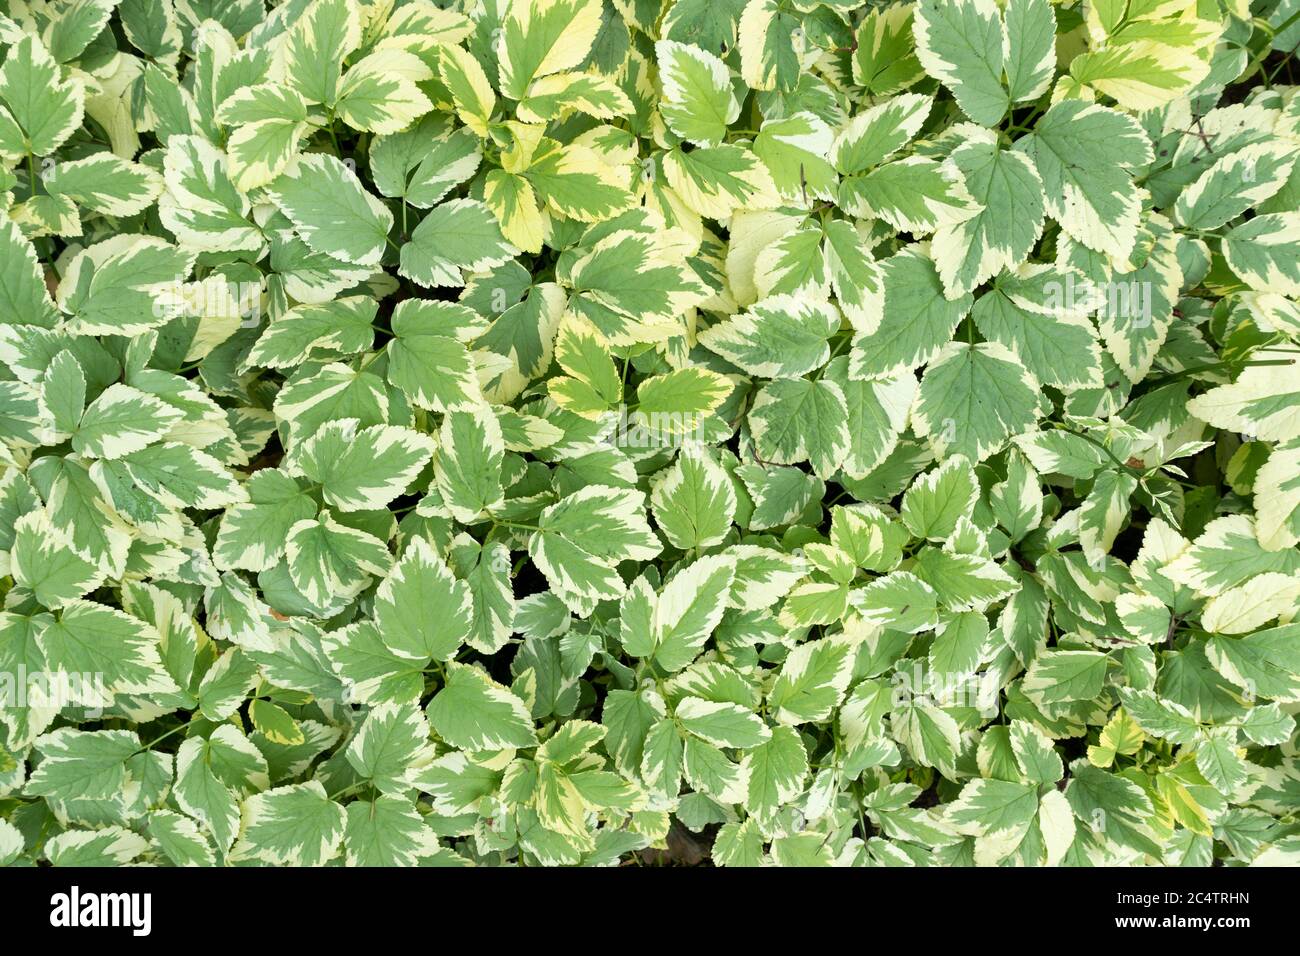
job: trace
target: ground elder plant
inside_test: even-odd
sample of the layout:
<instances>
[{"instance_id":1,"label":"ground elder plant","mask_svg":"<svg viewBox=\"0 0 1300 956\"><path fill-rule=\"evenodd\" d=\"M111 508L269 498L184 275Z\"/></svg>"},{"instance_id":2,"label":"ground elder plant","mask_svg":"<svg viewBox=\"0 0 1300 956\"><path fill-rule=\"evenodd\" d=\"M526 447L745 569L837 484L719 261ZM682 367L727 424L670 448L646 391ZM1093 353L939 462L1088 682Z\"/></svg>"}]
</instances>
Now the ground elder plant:
<instances>
[{"instance_id":1,"label":"ground elder plant","mask_svg":"<svg viewBox=\"0 0 1300 956\"><path fill-rule=\"evenodd\" d=\"M1291 0L917 0L534 0L310 0L10 0L0 33L0 862L21 865L1245 865L1300 861L1300 622L1300 87L1295 85L1300 6Z\"/></svg>"}]
</instances>

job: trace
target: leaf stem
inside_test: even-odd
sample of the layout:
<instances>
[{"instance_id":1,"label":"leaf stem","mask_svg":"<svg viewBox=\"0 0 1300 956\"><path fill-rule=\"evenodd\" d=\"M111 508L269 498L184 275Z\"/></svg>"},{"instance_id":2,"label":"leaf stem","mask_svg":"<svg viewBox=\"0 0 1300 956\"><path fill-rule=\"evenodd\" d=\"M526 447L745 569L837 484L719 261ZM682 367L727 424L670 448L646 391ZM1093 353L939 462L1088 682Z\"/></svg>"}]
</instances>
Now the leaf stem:
<instances>
[{"instance_id":1,"label":"leaf stem","mask_svg":"<svg viewBox=\"0 0 1300 956\"><path fill-rule=\"evenodd\" d=\"M327 795L329 800L336 800L349 795L369 786L371 782L368 780L364 780L342 789L332 794Z\"/></svg>"},{"instance_id":2,"label":"leaf stem","mask_svg":"<svg viewBox=\"0 0 1300 956\"><path fill-rule=\"evenodd\" d=\"M1060 430L1086 440L1100 449L1120 468L1139 478L1144 476L1143 472L1120 460L1109 447L1099 440L1084 432L1076 430L1063 424L1053 422L1054 427Z\"/></svg>"},{"instance_id":3,"label":"leaf stem","mask_svg":"<svg viewBox=\"0 0 1300 956\"><path fill-rule=\"evenodd\" d=\"M1293 360L1279 359L1277 360L1261 360L1241 362L1232 362L1224 361L1193 366L1152 379L1146 382L1152 389L1186 377L1204 372L1217 371L1240 365L1242 368L1255 367L1293 365L1297 363Z\"/></svg>"},{"instance_id":4,"label":"leaf stem","mask_svg":"<svg viewBox=\"0 0 1300 956\"><path fill-rule=\"evenodd\" d=\"M524 523L510 521L502 519L493 519L493 524L497 526L501 526L536 532L541 532L544 530L538 526Z\"/></svg>"},{"instance_id":5,"label":"leaf stem","mask_svg":"<svg viewBox=\"0 0 1300 956\"><path fill-rule=\"evenodd\" d=\"M326 128L335 152L338 158L342 159L342 152L334 128L334 114L331 112L328 117Z\"/></svg>"},{"instance_id":6,"label":"leaf stem","mask_svg":"<svg viewBox=\"0 0 1300 956\"><path fill-rule=\"evenodd\" d=\"M197 713L190 717L188 721L164 733L145 744L141 748L134 753L137 754L151 750L154 746L166 739L182 731L187 730L197 717Z\"/></svg>"}]
</instances>

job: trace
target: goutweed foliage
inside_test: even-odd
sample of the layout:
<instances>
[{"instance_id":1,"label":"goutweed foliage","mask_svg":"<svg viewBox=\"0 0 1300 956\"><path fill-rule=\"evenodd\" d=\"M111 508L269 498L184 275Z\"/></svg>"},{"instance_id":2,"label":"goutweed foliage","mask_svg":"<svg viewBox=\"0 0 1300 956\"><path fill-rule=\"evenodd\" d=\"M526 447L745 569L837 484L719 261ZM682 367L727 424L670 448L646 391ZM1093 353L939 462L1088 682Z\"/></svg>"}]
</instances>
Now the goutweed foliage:
<instances>
[{"instance_id":1,"label":"goutweed foliage","mask_svg":"<svg viewBox=\"0 0 1300 956\"><path fill-rule=\"evenodd\" d=\"M1300 774L1294 718L1300 699L1300 93L1290 55L1300 41L1300 6L1292 0L287 0L11 0L0 32L0 863L215 865L1200 865L1300 862Z\"/></svg>"}]
</instances>

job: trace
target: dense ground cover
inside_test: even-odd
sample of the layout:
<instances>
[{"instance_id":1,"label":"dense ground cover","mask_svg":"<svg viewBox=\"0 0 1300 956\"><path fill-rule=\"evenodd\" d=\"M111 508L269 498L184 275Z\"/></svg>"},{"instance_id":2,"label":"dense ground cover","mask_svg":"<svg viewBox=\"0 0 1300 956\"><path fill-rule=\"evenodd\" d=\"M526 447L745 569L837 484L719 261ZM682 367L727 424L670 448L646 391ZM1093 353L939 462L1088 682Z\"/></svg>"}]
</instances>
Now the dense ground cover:
<instances>
[{"instance_id":1,"label":"dense ground cover","mask_svg":"<svg viewBox=\"0 0 1300 956\"><path fill-rule=\"evenodd\" d=\"M342 0L14 0L0 20L0 809L0 863L417 864L1024 865L1294 863L1299 858L1300 560L1300 98L1293 73L1300 7L1294 0L938 0L885 4L830 0L564 0L456 3Z\"/></svg>"}]
</instances>

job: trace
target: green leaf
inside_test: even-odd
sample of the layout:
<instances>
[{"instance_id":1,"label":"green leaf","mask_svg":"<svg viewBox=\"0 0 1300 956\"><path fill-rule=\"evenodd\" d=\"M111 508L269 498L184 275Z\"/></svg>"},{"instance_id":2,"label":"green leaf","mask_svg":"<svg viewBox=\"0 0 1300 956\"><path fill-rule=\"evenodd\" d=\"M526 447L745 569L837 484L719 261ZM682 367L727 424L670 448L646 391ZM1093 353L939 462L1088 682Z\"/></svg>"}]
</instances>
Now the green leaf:
<instances>
[{"instance_id":1,"label":"green leaf","mask_svg":"<svg viewBox=\"0 0 1300 956\"><path fill-rule=\"evenodd\" d=\"M122 234L84 249L70 263L64 280L59 286L57 302L61 310L70 315L69 330L84 335L137 335L162 325L185 306L177 293L178 285L188 276L194 256L156 237Z\"/></svg>"},{"instance_id":2,"label":"green leaf","mask_svg":"<svg viewBox=\"0 0 1300 956\"><path fill-rule=\"evenodd\" d=\"M318 518L299 521L289 528L285 542L285 552L289 574L295 585L309 601L324 606L338 600L349 600L367 586L370 574L381 575L387 571L392 562L386 544L372 535L339 523L329 512L323 512Z\"/></svg>"},{"instance_id":3,"label":"green leaf","mask_svg":"<svg viewBox=\"0 0 1300 956\"><path fill-rule=\"evenodd\" d=\"M831 477L847 457L849 444L848 413L844 394L834 382L825 380L779 379L768 384L754 401L749 414L749 421L758 455L762 460L782 464L810 461L816 473L823 478Z\"/></svg>"},{"instance_id":4,"label":"green leaf","mask_svg":"<svg viewBox=\"0 0 1300 956\"><path fill-rule=\"evenodd\" d=\"M277 469L264 469L252 475L247 485L250 501L232 506L225 512L213 549L213 560L219 567L263 571L272 568L283 553L289 529L299 522L310 518L316 513L316 504L287 472Z\"/></svg>"},{"instance_id":5,"label":"green leaf","mask_svg":"<svg viewBox=\"0 0 1300 956\"><path fill-rule=\"evenodd\" d=\"M702 549L722 543L731 527L737 508L735 490L729 477L708 453L693 445L687 445L682 449L673 465L661 473L653 487L651 502L656 523L673 546L685 551Z\"/></svg>"},{"instance_id":6,"label":"green leaf","mask_svg":"<svg viewBox=\"0 0 1300 956\"><path fill-rule=\"evenodd\" d=\"M613 567L621 560L647 560L660 552L660 545L645 520L642 493L593 484L544 509L538 519L539 529L529 537L528 554L546 577L554 592L576 613L589 613L598 601L620 598L626 586Z\"/></svg>"},{"instance_id":7,"label":"green leaf","mask_svg":"<svg viewBox=\"0 0 1300 956\"><path fill-rule=\"evenodd\" d=\"M103 575L97 566L78 555L71 547L65 536L56 531L45 512L30 512L15 523L13 544L9 555L11 575L15 584L28 589L42 606L53 609L79 599L97 586Z\"/></svg>"},{"instance_id":8,"label":"green leaf","mask_svg":"<svg viewBox=\"0 0 1300 956\"><path fill-rule=\"evenodd\" d=\"M940 675L971 675L977 669L989 632L988 623L983 613L975 611L965 611L957 614L941 626L930 649L929 656L930 668ZM932 549L926 549L926 553L931 553Z\"/></svg>"},{"instance_id":9,"label":"green leaf","mask_svg":"<svg viewBox=\"0 0 1300 956\"><path fill-rule=\"evenodd\" d=\"M884 292L883 318L875 328L861 330L852 347L848 375L854 379L876 379L896 376L901 372L914 370L934 359L949 341L960 322L971 308L972 299L968 294L951 301L947 298L934 263L927 257L916 252L904 251L883 262Z\"/></svg>"},{"instance_id":10,"label":"green leaf","mask_svg":"<svg viewBox=\"0 0 1300 956\"><path fill-rule=\"evenodd\" d=\"M808 769L808 759L804 745L796 731L792 727L781 726L774 729L769 740L747 753L742 764L748 780L744 802L745 809L762 825L772 825L780 809L795 800L803 791Z\"/></svg>"},{"instance_id":11,"label":"green leaf","mask_svg":"<svg viewBox=\"0 0 1300 956\"><path fill-rule=\"evenodd\" d=\"M98 830L67 830L50 839L44 846L45 856L54 867L115 867L127 865L143 854L148 847L147 841L131 831L119 826L111 826Z\"/></svg>"},{"instance_id":12,"label":"green leaf","mask_svg":"<svg viewBox=\"0 0 1300 956\"><path fill-rule=\"evenodd\" d=\"M1111 108L1068 99L1051 107L1037 123L1033 132L1017 142L1016 148L1025 151L1033 161L1042 181L1045 210L1069 236L1091 249L1113 255L1127 255L1136 240L1140 200L1129 170L1149 164L1153 156L1148 138L1133 119Z\"/></svg>"},{"instance_id":13,"label":"green leaf","mask_svg":"<svg viewBox=\"0 0 1300 956\"><path fill-rule=\"evenodd\" d=\"M472 524L502 503L501 462L506 449L499 422L493 411L485 406L479 406L470 411L451 411L444 417L439 436L439 448L435 461L435 479L443 502L455 518L465 524Z\"/></svg>"},{"instance_id":14,"label":"green leaf","mask_svg":"<svg viewBox=\"0 0 1300 956\"><path fill-rule=\"evenodd\" d=\"M904 495L900 514L903 522L913 535L936 541L946 540L956 528L959 519L970 514L979 496L979 486L969 460L959 456L950 456L940 466L917 480Z\"/></svg>"},{"instance_id":15,"label":"green leaf","mask_svg":"<svg viewBox=\"0 0 1300 956\"><path fill-rule=\"evenodd\" d=\"M837 137L832 148L832 160L837 170L843 174L860 173L878 165L893 156L913 139L924 125L933 105L932 97L915 94L902 94L855 115Z\"/></svg>"},{"instance_id":16,"label":"green leaf","mask_svg":"<svg viewBox=\"0 0 1300 956\"><path fill-rule=\"evenodd\" d=\"M678 149L668 153L664 160L664 169L669 184L681 197L688 207L706 218L725 219L740 207L763 208L773 204L775 186L766 168L750 150L736 145L721 145L696 148L688 153Z\"/></svg>"},{"instance_id":17,"label":"green leaf","mask_svg":"<svg viewBox=\"0 0 1300 956\"><path fill-rule=\"evenodd\" d=\"M959 831L973 836L988 838L995 837L1008 838L1025 833L1038 809L1038 796L1036 786L993 779L979 779L968 784L950 807L948 818Z\"/></svg>"},{"instance_id":18,"label":"green leaf","mask_svg":"<svg viewBox=\"0 0 1300 956\"><path fill-rule=\"evenodd\" d=\"M1004 116L1010 99L1001 79L1006 61L1007 36L998 7L990 0L959 0L945 3L940 0L920 0L916 8L914 27L918 58L928 73L942 81L952 92L962 109L972 120L985 126L993 126Z\"/></svg>"},{"instance_id":19,"label":"green leaf","mask_svg":"<svg viewBox=\"0 0 1300 956\"><path fill-rule=\"evenodd\" d=\"M733 94L730 75L722 60L699 47L665 39L657 42L655 47L663 93L660 110L664 120L675 133L684 139L699 146L719 145L728 127L739 117L740 106Z\"/></svg>"},{"instance_id":20,"label":"green leaf","mask_svg":"<svg viewBox=\"0 0 1300 956\"><path fill-rule=\"evenodd\" d=\"M689 572L680 573L655 596L643 578L639 579L628 589L622 603L622 639L629 652L642 657L653 657L659 666L671 673L681 670L694 661L721 620L725 607L725 595L729 593L735 574L734 562L723 556L712 556L695 561Z\"/></svg>"},{"instance_id":21,"label":"green leaf","mask_svg":"<svg viewBox=\"0 0 1300 956\"><path fill-rule=\"evenodd\" d=\"M1299 625L1284 625L1239 638L1213 637L1207 643L1206 654L1216 670L1234 684L1251 694L1281 701L1293 701L1300 692L1300 652L1296 648L1295 637L1300 630Z\"/></svg>"},{"instance_id":22,"label":"green leaf","mask_svg":"<svg viewBox=\"0 0 1300 956\"><path fill-rule=\"evenodd\" d=\"M325 502L341 511L358 511L383 507L406 490L432 457L435 444L428 436L408 428L380 425L359 429L356 419L344 419L326 423L309 439L295 447L292 457L292 473L318 485Z\"/></svg>"},{"instance_id":23,"label":"green leaf","mask_svg":"<svg viewBox=\"0 0 1300 956\"><path fill-rule=\"evenodd\" d=\"M269 787L266 759L238 729L230 725L221 725L208 738L192 737L182 742L177 752L174 795L181 809L200 823L214 839L218 852L225 854L240 832L240 801L243 796Z\"/></svg>"},{"instance_id":24,"label":"green leaf","mask_svg":"<svg viewBox=\"0 0 1300 956\"><path fill-rule=\"evenodd\" d=\"M339 83L344 58L361 44L362 24L360 9L350 0L314 0L288 32L284 42L285 78L309 102L333 106L338 99Z\"/></svg>"},{"instance_id":25,"label":"green leaf","mask_svg":"<svg viewBox=\"0 0 1300 956\"><path fill-rule=\"evenodd\" d=\"M401 557L392 568L377 591L375 599L375 621L385 644L400 656L425 663L431 659L448 661L471 632L473 607L470 589L463 581L456 580L447 566L425 538L415 538L410 541Z\"/></svg>"},{"instance_id":26,"label":"green leaf","mask_svg":"<svg viewBox=\"0 0 1300 956\"><path fill-rule=\"evenodd\" d=\"M406 299L394 310L392 321L393 338L387 346L389 362L388 377L390 382L405 393L415 406L440 412L469 408L480 402L478 382L465 344L486 326L482 319L468 308L448 303Z\"/></svg>"},{"instance_id":27,"label":"green leaf","mask_svg":"<svg viewBox=\"0 0 1300 956\"><path fill-rule=\"evenodd\" d=\"M377 309L376 302L366 296L340 298L328 303L298 305L291 308L264 329L245 360L246 365L274 368L293 368L314 353L349 355L370 349L373 339L372 325Z\"/></svg>"},{"instance_id":28,"label":"green leaf","mask_svg":"<svg viewBox=\"0 0 1300 956\"><path fill-rule=\"evenodd\" d=\"M1011 724L1009 733L1011 746L1021 770L1031 782L1042 784L1054 784L1061 780L1065 772L1061 757L1054 749L1051 741L1029 722L1016 721Z\"/></svg>"},{"instance_id":29,"label":"green leaf","mask_svg":"<svg viewBox=\"0 0 1300 956\"><path fill-rule=\"evenodd\" d=\"M708 701L693 697L687 697L676 706L675 718L684 730L717 747L740 749L748 749L758 746L770 739L771 732L758 716L735 703Z\"/></svg>"},{"instance_id":30,"label":"green leaf","mask_svg":"<svg viewBox=\"0 0 1300 956\"><path fill-rule=\"evenodd\" d=\"M740 19L737 44L740 54L741 76L748 85L756 90L793 89L798 80L801 65L796 51L793 31L798 29L799 19L774 0L756 0L747 4Z\"/></svg>"},{"instance_id":31,"label":"green leaf","mask_svg":"<svg viewBox=\"0 0 1300 956\"><path fill-rule=\"evenodd\" d=\"M360 266L373 266L379 263L393 220L392 213L364 188L354 172L333 156L318 153L300 156L290 168L274 180L269 189L270 198L290 220L305 243L314 251ZM327 4L334 0L317 0L317 4Z\"/></svg>"},{"instance_id":32,"label":"green leaf","mask_svg":"<svg viewBox=\"0 0 1300 956\"><path fill-rule=\"evenodd\" d=\"M286 170L298 154L300 146L308 131L308 102L293 86L276 83L263 83L235 90L218 108L217 119L231 128L226 153L230 180L239 191L247 192L270 184ZM317 76L317 82L324 83L333 66L325 66Z\"/></svg>"},{"instance_id":33,"label":"green leaf","mask_svg":"<svg viewBox=\"0 0 1300 956\"><path fill-rule=\"evenodd\" d=\"M1079 533L1080 543L1090 561L1099 562L1104 560L1129 513L1129 499L1138 486L1138 480L1131 474L1114 470L1107 470L1098 475L1090 492L1079 511Z\"/></svg>"},{"instance_id":34,"label":"green leaf","mask_svg":"<svg viewBox=\"0 0 1300 956\"><path fill-rule=\"evenodd\" d=\"M1269 198L1282 187L1294 166L1300 151L1290 144L1278 142L1252 144L1219 159L1180 195L1174 210L1177 220L1183 225L1200 230L1216 229L1260 202Z\"/></svg>"},{"instance_id":35,"label":"green leaf","mask_svg":"<svg viewBox=\"0 0 1300 956\"><path fill-rule=\"evenodd\" d=\"M511 569L509 549L498 541L484 546L463 533L455 539L450 555L455 570L468 583L472 600L472 621L467 643L484 653L495 653L503 647L511 635L517 608L510 576ZM557 599L551 606L560 605Z\"/></svg>"},{"instance_id":36,"label":"green leaf","mask_svg":"<svg viewBox=\"0 0 1300 956\"><path fill-rule=\"evenodd\" d=\"M750 374L772 378L791 378L803 375L823 365L829 357L828 339L839 329L840 319L831 306L789 296L773 296L754 306L748 311L709 328L699 336L700 343Z\"/></svg>"},{"instance_id":37,"label":"green leaf","mask_svg":"<svg viewBox=\"0 0 1300 956\"><path fill-rule=\"evenodd\" d=\"M440 202L450 189L473 175L482 158L478 139L467 129L454 127L449 121L435 114L398 133L376 136L371 142L369 153L371 170L376 186L382 195L403 199L407 204L421 209L430 208Z\"/></svg>"},{"instance_id":38,"label":"green leaf","mask_svg":"<svg viewBox=\"0 0 1300 956\"><path fill-rule=\"evenodd\" d=\"M446 683L434 696L427 708L429 720L438 736L454 747L473 751L531 747L537 743L532 721L523 702L508 689L498 684L477 668L452 662L448 666Z\"/></svg>"},{"instance_id":39,"label":"green leaf","mask_svg":"<svg viewBox=\"0 0 1300 956\"><path fill-rule=\"evenodd\" d=\"M89 601L77 600L64 603L57 621L50 623L36 634L37 643L51 669L71 674L96 675L92 686L77 686L80 682L73 683L78 701L92 707L105 705L104 694L144 694L173 692L176 687L162 666L158 646L159 636L154 628L117 610Z\"/></svg>"},{"instance_id":40,"label":"green leaf","mask_svg":"<svg viewBox=\"0 0 1300 956\"><path fill-rule=\"evenodd\" d=\"M1001 449L1009 438L1031 428L1037 420L1038 384L1009 350L995 343L972 345L952 343L941 351L931 363L922 379L912 417L913 429L921 436L928 437L940 455L959 454L974 462L982 461Z\"/></svg>"},{"instance_id":41,"label":"green leaf","mask_svg":"<svg viewBox=\"0 0 1300 956\"><path fill-rule=\"evenodd\" d=\"M784 724L794 725L827 719L840 701L852 674L853 646L850 642L832 637L803 644L793 650L787 658L769 695L768 703L778 721Z\"/></svg>"},{"instance_id":42,"label":"green leaf","mask_svg":"<svg viewBox=\"0 0 1300 956\"><path fill-rule=\"evenodd\" d=\"M347 865L366 867L414 866L420 859L435 855L439 850L436 836L408 800L397 795L383 795L372 801L356 801L348 804L344 837Z\"/></svg>"},{"instance_id":43,"label":"green leaf","mask_svg":"<svg viewBox=\"0 0 1300 956\"><path fill-rule=\"evenodd\" d=\"M281 787L251 796L243 802L240 838L231 855L239 859L254 859L275 865L304 866L322 866L334 858L341 848L346 817L343 807L330 799L318 781Z\"/></svg>"},{"instance_id":44,"label":"green leaf","mask_svg":"<svg viewBox=\"0 0 1300 956\"><path fill-rule=\"evenodd\" d=\"M148 827L150 837L162 848L163 852L171 862L179 866L212 866L215 862L212 846L207 838L194 822L181 814L166 810L158 810L150 814Z\"/></svg>"},{"instance_id":45,"label":"green leaf","mask_svg":"<svg viewBox=\"0 0 1300 956\"><path fill-rule=\"evenodd\" d=\"M539 77L576 67L585 60L600 27L601 6L598 0L553 0L534 9L525 10L512 8L503 21L500 45L499 85L503 95L520 101L531 83Z\"/></svg>"},{"instance_id":46,"label":"green leaf","mask_svg":"<svg viewBox=\"0 0 1300 956\"><path fill-rule=\"evenodd\" d=\"M888 95L902 90L920 80L926 74L917 59L913 33L914 10L910 5L892 4L888 6L870 8L858 27L852 61L852 75L854 83L864 87L873 95Z\"/></svg>"},{"instance_id":47,"label":"green leaf","mask_svg":"<svg viewBox=\"0 0 1300 956\"><path fill-rule=\"evenodd\" d=\"M84 90L78 80L62 78L62 72L49 51L34 34L26 33L9 48L0 72L0 97L8 108L8 116L14 126L13 131L0 133L0 152L16 157L25 153L40 156L50 155L80 126L83 118Z\"/></svg>"},{"instance_id":48,"label":"green leaf","mask_svg":"<svg viewBox=\"0 0 1300 956\"><path fill-rule=\"evenodd\" d=\"M963 295L1005 270L1013 270L1024 262L1042 233L1044 210L1041 180L1032 163L1021 152L1000 149L994 142L971 142L963 145L952 153L950 160L961 172L970 195L984 207L979 213L958 223L941 225L934 236L932 251L947 297L954 298Z\"/></svg>"},{"instance_id":49,"label":"green leaf","mask_svg":"<svg viewBox=\"0 0 1300 956\"><path fill-rule=\"evenodd\" d=\"M847 212L855 216L880 218L896 229L920 235L932 232L943 225L962 221L978 212L979 206L967 191L960 172L950 163L940 163L923 156L908 156L887 163L861 176L852 176L841 180L838 203Z\"/></svg>"},{"instance_id":50,"label":"green leaf","mask_svg":"<svg viewBox=\"0 0 1300 956\"><path fill-rule=\"evenodd\" d=\"M1072 701L1093 699L1099 695L1106 677L1109 660L1105 654L1089 651L1052 650L1041 653L1031 665L1024 678L1024 690L1027 696L1048 705Z\"/></svg>"},{"instance_id":51,"label":"green leaf","mask_svg":"<svg viewBox=\"0 0 1300 956\"><path fill-rule=\"evenodd\" d=\"M501 264L517 254L517 250L502 236L499 224L485 204L468 199L447 201L433 210L414 229L408 242L401 247L399 272L422 287L452 286L459 287L465 285L462 273L477 273Z\"/></svg>"},{"instance_id":52,"label":"green leaf","mask_svg":"<svg viewBox=\"0 0 1300 956\"><path fill-rule=\"evenodd\" d=\"M754 141L753 150L766 167L780 196L784 199L792 199L805 194L823 199L832 199L835 191L835 171L826 157L833 139L833 131L824 119L809 112L801 112L792 116L766 119Z\"/></svg>"},{"instance_id":53,"label":"green leaf","mask_svg":"<svg viewBox=\"0 0 1300 956\"><path fill-rule=\"evenodd\" d=\"M916 390L916 378L908 373L874 381L861 381L849 377L849 358L839 357L832 360L826 368L826 377L840 388L845 400L849 438L848 453L840 465L844 473L853 478L864 478L886 459L896 446L905 429Z\"/></svg>"},{"instance_id":54,"label":"green leaf","mask_svg":"<svg viewBox=\"0 0 1300 956\"><path fill-rule=\"evenodd\" d=\"M426 661L401 654L385 643L378 628L371 621L360 621L332 633L322 640L322 648L342 684L345 694L356 702L375 705L387 702L405 702L419 699L424 687L423 669Z\"/></svg>"},{"instance_id":55,"label":"green leaf","mask_svg":"<svg viewBox=\"0 0 1300 956\"><path fill-rule=\"evenodd\" d=\"M66 197L83 207L105 215L124 217L138 214L153 203L162 189L162 180L155 171L146 166L124 160L108 152L100 152L86 158L60 164L53 174L44 180L50 195Z\"/></svg>"},{"instance_id":56,"label":"green leaf","mask_svg":"<svg viewBox=\"0 0 1300 956\"><path fill-rule=\"evenodd\" d=\"M304 744L306 737L299 723L282 708L275 704L261 699L253 699L249 705L249 718L258 733L271 743L292 747Z\"/></svg>"},{"instance_id":57,"label":"green leaf","mask_svg":"<svg viewBox=\"0 0 1300 956\"><path fill-rule=\"evenodd\" d=\"M1295 360L1265 350L1258 353L1260 360L1287 364L1247 367L1232 384L1222 385L1192 399L1188 404L1188 411L1215 427L1229 429L1265 441L1287 441L1300 436L1300 421L1295 412L1300 396L1295 387Z\"/></svg>"},{"instance_id":58,"label":"green leaf","mask_svg":"<svg viewBox=\"0 0 1300 956\"><path fill-rule=\"evenodd\" d=\"M991 290L976 300L970 316L985 339L999 343L1012 352L1040 383L1071 391L1084 387L1096 387L1102 379L1101 357L1095 328L1085 312L1084 303L1076 299L1074 277L1043 265L1027 264L1014 275L1002 275Z\"/></svg>"},{"instance_id":59,"label":"green leaf","mask_svg":"<svg viewBox=\"0 0 1300 956\"><path fill-rule=\"evenodd\" d=\"M35 796L56 796L62 800L83 799L107 800L121 792L132 779L126 765L129 758L140 749L140 741L136 734L123 731L109 731L84 732L65 726L35 740L34 748L43 757L26 784L26 793Z\"/></svg>"},{"instance_id":60,"label":"green leaf","mask_svg":"<svg viewBox=\"0 0 1300 956\"><path fill-rule=\"evenodd\" d=\"M197 691L200 709L204 716L215 722L223 721L232 716L241 705L258 679L257 665L240 648L232 647L220 656L204 676Z\"/></svg>"},{"instance_id":61,"label":"green leaf","mask_svg":"<svg viewBox=\"0 0 1300 956\"><path fill-rule=\"evenodd\" d=\"M1222 249L1225 258L1232 271L1255 290L1292 296L1300 295L1300 223L1300 217L1292 212L1266 215L1259 215L1233 228L1223 237Z\"/></svg>"},{"instance_id":62,"label":"green leaf","mask_svg":"<svg viewBox=\"0 0 1300 956\"><path fill-rule=\"evenodd\" d=\"M1003 11L1008 44L1005 71L1009 96L1012 102L1023 102L1037 99L1046 91L1054 76L1057 65L1055 44L1057 31L1057 21L1049 0L1009 0Z\"/></svg>"},{"instance_id":63,"label":"green leaf","mask_svg":"<svg viewBox=\"0 0 1300 956\"><path fill-rule=\"evenodd\" d=\"M33 246L24 237L18 226L11 221L0 222L0 247L3 251L3 264L0 268L0 320L6 328L28 324L43 327L53 327L55 320L54 308Z\"/></svg>"},{"instance_id":64,"label":"green leaf","mask_svg":"<svg viewBox=\"0 0 1300 956\"><path fill-rule=\"evenodd\" d=\"M432 78L433 70L412 52L388 48L366 56L348 69L339 86L335 109L341 119L355 129L381 134L399 132L431 109L432 104L418 86L418 82Z\"/></svg>"},{"instance_id":65,"label":"green leaf","mask_svg":"<svg viewBox=\"0 0 1300 956\"><path fill-rule=\"evenodd\" d=\"M636 421L653 433L673 435L699 429L702 417L718 408L733 390L733 382L721 374L704 369L685 368L645 379L638 385Z\"/></svg>"},{"instance_id":66,"label":"green leaf","mask_svg":"<svg viewBox=\"0 0 1300 956\"><path fill-rule=\"evenodd\" d=\"M1248 774L1247 766L1237 751L1232 737L1220 733L1206 735L1196 750L1196 766L1216 789L1225 794L1231 794L1247 780Z\"/></svg>"},{"instance_id":67,"label":"green leaf","mask_svg":"<svg viewBox=\"0 0 1300 956\"><path fill-rule=\"evenodd\" d=\"M1005 480L992 486L989 496L992 510L999 525L1007 531L1013 541L1018 541L1039 525L1043 515L1044 498L1040 476L1024 455L1014 451L1008 455Z\"/></svg>"},{"instance_id":68,"label":"green leaf","mask_svg":"<svg viewBox=\"0 0 1300 956\"><path fill-rule=\"evenodd\" d=\"M237 190L229 175L225 156L203 138L196 136L173 136L168 140L164 163L166 188L159 202L159 216L182 246L208 251L227 250L259 250L264 242L262 232L248 220L251 205L246 197Z\"/></svg>"},{"instance_id":69,"label":"green leaf","mask_svg":"<svg viewBox=\"0 0 1300 956\"><path fill-rule=\"evenodd\" d=\"M933 589L916 575L906 571L895 571L876 579L850 596L852 601L866 623L881 625L900 632L915 633L933 628L938 620L937 597Z\"/></svg>"},{"instance_id":70,"label":"green leaf","mask_svg":"<svg viewBox=\"0 0 1300 956\"><path fill-rule=\"evenodd\" d=\"M87 407L73 436L73 448L89 456L108 458L117 458L142 449L152 442L162 438L182 416L176 409L149 395L127 385L116 383L104 391Z\"/></svg>"},{"instance_id":71,"label":"green leaf","mask_svg":"<svg viewBox=\"0 0 1300 956\"><path fill-rule=\"evenodd\" d=\"M409 790L422 767L433 759L434 752L429 742L429 725L419 707L413 703L380 705L369 713L345 752L348 761L361 777L369 781L380 791L387 794L399 794Z\"/></svg>"}]
</instances>

